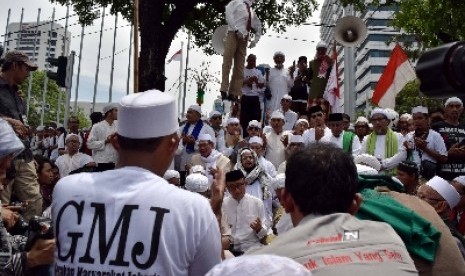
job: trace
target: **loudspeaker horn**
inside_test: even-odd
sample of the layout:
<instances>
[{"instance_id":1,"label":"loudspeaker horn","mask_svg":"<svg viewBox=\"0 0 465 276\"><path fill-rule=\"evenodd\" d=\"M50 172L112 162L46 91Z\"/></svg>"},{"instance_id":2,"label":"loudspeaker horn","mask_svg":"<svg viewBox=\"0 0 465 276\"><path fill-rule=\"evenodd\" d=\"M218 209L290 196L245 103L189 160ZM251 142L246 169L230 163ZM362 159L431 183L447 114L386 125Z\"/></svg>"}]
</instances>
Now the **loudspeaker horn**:
<instances>
[{"instance_id":1,"label":"loudspeaker horn","mask_svg":"<svg viewBox=\"0 0 465 276\"><path fill-rule=\"evenodd\" d=\"M365 39L367 34L367 28L363 20L357 17L353 16L345 16L337 20L336 25L334 29L334 36L335 40L344 46L348 47L352 47L357 46L362 43Z\"/></svg>"},{"instance_id":2,"label":"loudspeaker horn","mask_svg":"<svg viewBox=\"0 0 465 276\"><path fill-rule=\"evenodd\" d=\"M224 52L224 44L228 30L228 26L227 25L223 25L217 28L216 28L212 36L212 46L214 50L217 54L222 55Z\"/></svg>"}]
</instances>

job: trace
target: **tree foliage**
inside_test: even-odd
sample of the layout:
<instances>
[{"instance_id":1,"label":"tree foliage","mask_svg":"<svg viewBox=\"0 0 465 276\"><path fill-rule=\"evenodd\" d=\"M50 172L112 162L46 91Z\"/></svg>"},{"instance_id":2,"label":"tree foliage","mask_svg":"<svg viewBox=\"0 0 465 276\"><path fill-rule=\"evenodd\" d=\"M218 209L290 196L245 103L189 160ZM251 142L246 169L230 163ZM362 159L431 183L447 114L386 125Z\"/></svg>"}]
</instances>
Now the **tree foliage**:
<instances>
[{"instance_id":1,"label":"tree foliage","mask_svg":"<svg viewBox=\"0 0 465 276\"><path fill-rule=\"evenodd\" d=\"M420 92L419 87L420 84L418 80L416 80L406 84L405 86L397 96L396 99L396 103L395 110L400 114L407 113L411 113L412 108L418 106L425 106L432 110L438 107L443 107L443 100L433 99L427 97Z\"/></svg>"}]
</instances>

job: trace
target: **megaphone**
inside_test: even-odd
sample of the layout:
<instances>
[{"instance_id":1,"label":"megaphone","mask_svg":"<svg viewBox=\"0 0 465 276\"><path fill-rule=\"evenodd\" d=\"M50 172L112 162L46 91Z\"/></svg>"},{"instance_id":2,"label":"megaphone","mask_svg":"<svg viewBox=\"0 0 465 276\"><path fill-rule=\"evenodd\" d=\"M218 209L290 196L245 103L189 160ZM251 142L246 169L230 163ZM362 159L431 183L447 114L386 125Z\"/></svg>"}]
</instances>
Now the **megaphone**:
<instances>
[{"instance_id":1,"label":"megaphone","mask_svg":"<svg viewBox=\"0 0 465 276\"><path fill-rule=\"evenodd\" d=\"M357 17L353 16L346 16L337 20L336 25L334 29L334 36L335 40L344 46L348 47L352 47L356 46L360 44L365 40L367 33L367 28L363 20Z\"/></svg>"},{"instance_id":2,"label":"megaphone","mask_svg":"<svg viewBox=\"0 0 465 276\"><path fill-rule=\"evenodd\" d=\"M226 37L228 29L228 25L223 25L217 28L216 28L212 36L212 46L214 50L217 54L222 55L224 52L224 44Z\"/></svg>"}]
</instances>

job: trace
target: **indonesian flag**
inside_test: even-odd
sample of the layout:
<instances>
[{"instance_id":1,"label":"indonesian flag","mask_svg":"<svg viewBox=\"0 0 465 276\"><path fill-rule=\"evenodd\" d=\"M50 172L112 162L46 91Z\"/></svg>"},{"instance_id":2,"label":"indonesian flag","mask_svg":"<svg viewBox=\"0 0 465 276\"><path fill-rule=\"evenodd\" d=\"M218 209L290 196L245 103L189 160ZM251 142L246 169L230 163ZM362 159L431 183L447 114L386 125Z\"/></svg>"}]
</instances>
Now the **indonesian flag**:
<instances>
[{"instance_id":1,"label":"indonesian flag","mask_svg":"<svg viewBox=\"0 0 465 276\"><path fill-rule=\"evenodd\" d=\"M182 49L179 50L166 62L169 63L172 61L180 61L182 56Z\"/></svg>"},{"instance_id":2,"label":"indonesian flag","mask_svg":"<svg viewBox=\"0 0 465 276\"><path fill-rule=\"evenodd\" d=\"M397 95L407 83L417 78L414 69L410 63L407 56L400 46L397 43L394 49L385 69L378 82L373 94L372 102L382 108L390 108L394 109L395 105L395 99Z\"/></svg>"},{"instance_id":3,"label":"indonesian flag","mask_svg":"<svg viewBox=\"0 0 465 276\"><path fill-rule=\"evenodd\" d=\"M323 96L324 99L328 101L331 107L331 113L341 113L342 111L340 105L340 93L339 86L338 71L337 58L336 43L334 43L333 49L333 53L332 57L334 61L326 87Z\"/></svg>"}]
</instances>

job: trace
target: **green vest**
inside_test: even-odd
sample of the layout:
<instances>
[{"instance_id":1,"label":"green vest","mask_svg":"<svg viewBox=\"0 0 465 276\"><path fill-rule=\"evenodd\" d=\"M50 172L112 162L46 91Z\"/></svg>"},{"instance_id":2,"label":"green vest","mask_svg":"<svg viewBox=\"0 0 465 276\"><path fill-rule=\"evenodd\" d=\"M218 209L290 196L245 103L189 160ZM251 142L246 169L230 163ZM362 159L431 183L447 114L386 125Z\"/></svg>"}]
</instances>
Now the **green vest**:
<instances>
[{"instance_id":1,"label":"green vest","mask_svg":"<svg viewBox=\"0 0 465 276\"><path fill-rule=\"evenodd\" d=\"M342 147L343 151L351 154L352 152L352 148L353 140L355 136L355 135L353 132L349 131L345 131L343 135Z\"/></svg>"}]
</instances>

